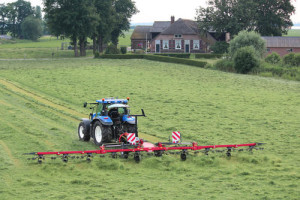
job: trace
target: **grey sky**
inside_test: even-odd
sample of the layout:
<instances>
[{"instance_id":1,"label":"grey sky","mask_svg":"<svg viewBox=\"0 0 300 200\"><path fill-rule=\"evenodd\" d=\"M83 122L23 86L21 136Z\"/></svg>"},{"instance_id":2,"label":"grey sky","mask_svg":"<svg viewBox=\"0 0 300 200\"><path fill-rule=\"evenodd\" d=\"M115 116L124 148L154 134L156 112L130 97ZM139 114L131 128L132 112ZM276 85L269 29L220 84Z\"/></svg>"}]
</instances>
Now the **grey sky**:
<instances>
[{"instance_id":1,"label":"grey sky","mask_svg":"<svg viewBox=\"0 0 300 200\"><path fill-rule=\"evenodd\" d=\"M190 19L194 19L196 15L196 9L200 6L206 6L206 0L134 0L136 3L136 5L140 12L132 17L131 22L134 23L148 22L159 21L164 21L169 20L171 15L174 15L176 19L181 18ZM295 14L291 16L293 23L300 23L300 0L296 1L297 0L291 0L296 9ZM29 0L33 6L39 5L42 6L42 0ZM0 0L2 4L3 3L13 2L17 0Z\"/></svg>"}]
</instances>

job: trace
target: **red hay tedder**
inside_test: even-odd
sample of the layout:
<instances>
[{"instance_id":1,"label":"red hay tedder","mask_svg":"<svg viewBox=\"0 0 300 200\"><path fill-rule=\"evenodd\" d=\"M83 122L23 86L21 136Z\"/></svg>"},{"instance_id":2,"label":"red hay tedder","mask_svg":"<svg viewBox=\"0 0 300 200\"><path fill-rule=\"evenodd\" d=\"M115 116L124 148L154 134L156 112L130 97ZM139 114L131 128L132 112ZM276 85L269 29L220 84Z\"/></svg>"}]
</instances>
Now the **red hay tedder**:
<instances>
[{"instance_id":1,"label":"red hay tedder","mask_svg":"<svg viewBox=\"0 0 300 200\"><path fill-rule=\"evenodd\" d=\"M60 156L63 162L68 162L69 158L86 158L87 161L91 161L91 158L98 154L102 157L106 154L110 154L114 158L120 157L127 159L131 154L136 162L140 162L142 153L147 153L147 155L153 155L159 157L168 152L171 154L180 154L181 160L185 161L187 157L188 152L192 152L196 153L203 152L206 156L210 152L226 152L227 157L230 157L232 152L239 147L238 151L244 151L244 150L252 152L253 149L260 150L264 148L258 147L264 143L237 144L225 145L212 145L200 146L195 142L186 143L181 141L182 136L180 132L172 132L172 141L166 142L159 142L154 144L138 138L137 117L141 116L145 117L144 111L142 109L142 115L131 115L128 108L129 108L128 104L129 98L125 99L104 98L95 102L91 103L93 111L90 115L89 119L82 119L78 128L78 135L80 140L89 141L92 137L95 144L101 148L96 150L76 151L42 152L24 153L27 155L34 155L34 158L27 158L30 160L37 160L41 164L47 155L52 155L50 159L55 159ZM84 103L84 107L86 107L88 103ZM108 143L112 141L115 143Z\"/></svg>"}]
</instances>

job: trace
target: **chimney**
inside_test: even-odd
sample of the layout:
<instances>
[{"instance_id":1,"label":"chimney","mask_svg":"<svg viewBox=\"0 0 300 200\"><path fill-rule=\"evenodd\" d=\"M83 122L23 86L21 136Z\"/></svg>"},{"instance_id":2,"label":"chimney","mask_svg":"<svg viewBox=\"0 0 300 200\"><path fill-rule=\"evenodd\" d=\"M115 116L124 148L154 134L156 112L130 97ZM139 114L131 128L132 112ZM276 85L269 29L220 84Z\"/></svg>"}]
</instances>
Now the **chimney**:
<instances>
[{"instance_id":1,"label":"chimney","mask_svg":"<svg viewBox=\"0 0 300 200\"><path fill-rule=\"evenodd\" d=\"M173 24L175 20L175 17L173 16L171 16L171 24Z\"/></svg>"}]
</instances>

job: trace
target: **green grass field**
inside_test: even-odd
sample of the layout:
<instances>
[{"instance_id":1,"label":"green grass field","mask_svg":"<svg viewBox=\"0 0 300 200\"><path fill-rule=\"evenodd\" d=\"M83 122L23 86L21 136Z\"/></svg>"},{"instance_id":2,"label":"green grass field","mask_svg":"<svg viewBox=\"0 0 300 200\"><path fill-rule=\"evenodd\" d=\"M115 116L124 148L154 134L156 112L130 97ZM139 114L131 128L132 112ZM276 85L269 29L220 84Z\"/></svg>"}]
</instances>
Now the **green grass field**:
<instances>
[{"instance_id":1,"label":"green grass field","mask_svg":"<svg viewBox=\"0 0 300 200\"><path fill-rule=\"evenodd\" d=\"M300 113L300 83L296 82L246 75L233 74L176 64L171 64L142 60L72 59L32 60L0 60L0 199L178 199L298 199L300 183L300 148L299 125ZM67 164L60 161L48 159L41 166L34 161L27 161L23 153L35 151L80 150L95 149L93 142L82 142L78 140L77 129L79 118L87 116L90 111L81 107L84 101L92 102L100 98L109 96L130 97L131 113L139 113L142 107L148 117L139 119L139 130L142 137L151 140L166 141L172 131L181 131L185 141L197 141L199 145L262 142L266 143L264 151L255 151L251 154L247 152L234 152L229 160L224 153L212 153L208 156L190 154L185 162L181 162L178 155L170 155L159 158L144 156L138 165L130 158L126 160L108 158L95 158L91 163L81 160L70 160Z\"/></svg>"}]
</instances>

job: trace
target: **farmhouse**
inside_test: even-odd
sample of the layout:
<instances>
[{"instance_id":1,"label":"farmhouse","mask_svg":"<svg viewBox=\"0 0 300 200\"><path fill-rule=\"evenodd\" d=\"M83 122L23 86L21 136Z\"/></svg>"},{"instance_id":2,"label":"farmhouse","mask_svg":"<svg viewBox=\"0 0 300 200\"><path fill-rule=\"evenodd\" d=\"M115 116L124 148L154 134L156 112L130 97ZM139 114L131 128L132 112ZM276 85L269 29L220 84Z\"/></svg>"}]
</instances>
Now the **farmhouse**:
<instances>
[{"instance_id":1,"label":"farmhouse","mask_svg":"<svg viewBox=\"0 0 300 200\"><path fill-rule=\"evenodd\" d=\"M209 32L201 33L198 28L197 22L191 20L179 18L176 22L174 16L172 16L170 21L155 21L153 26L138 26L135 28L131 37L131 46L132 50L143 49L150 49L151 52L160 53L203 53L210 52L210 46L214 44L216 40Z\"/></svg>"},{"instance_id":2,"label":"farmhouse","mask_svg":"<svg viewBox=\"0 0 300 200\"><path fill-rule=\"evenodd\" d=\"M269 37L263 36L262 38L266 41L267 51L268 54L275 52L279 54L281 56L283 56L287 54L292 52L296 53L300 53L300 37Z\"/></svg>"}]
</instances>

